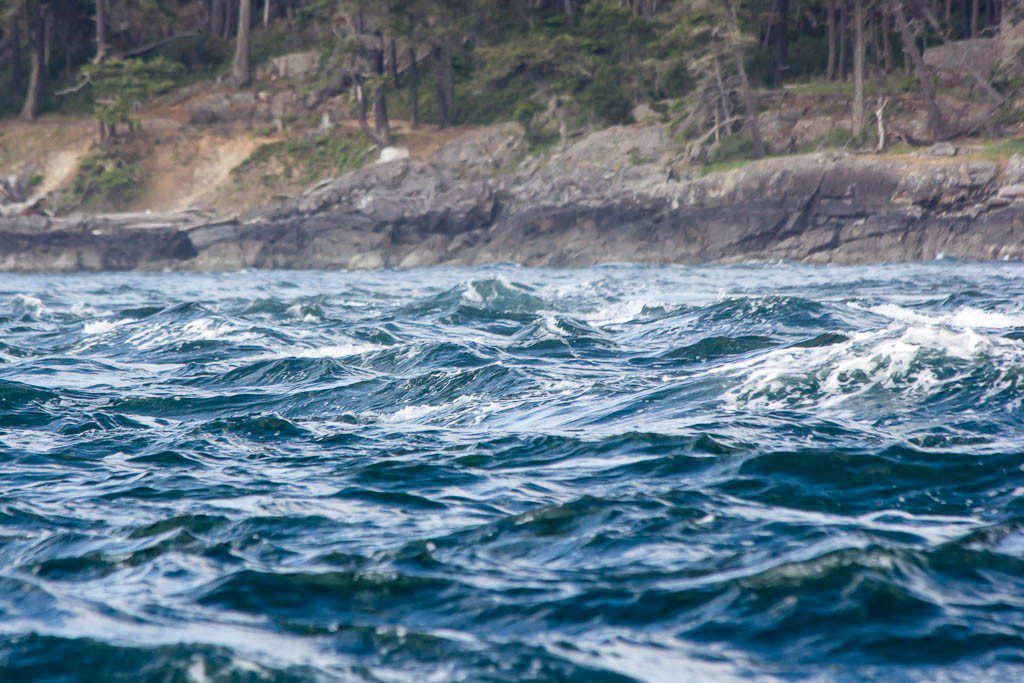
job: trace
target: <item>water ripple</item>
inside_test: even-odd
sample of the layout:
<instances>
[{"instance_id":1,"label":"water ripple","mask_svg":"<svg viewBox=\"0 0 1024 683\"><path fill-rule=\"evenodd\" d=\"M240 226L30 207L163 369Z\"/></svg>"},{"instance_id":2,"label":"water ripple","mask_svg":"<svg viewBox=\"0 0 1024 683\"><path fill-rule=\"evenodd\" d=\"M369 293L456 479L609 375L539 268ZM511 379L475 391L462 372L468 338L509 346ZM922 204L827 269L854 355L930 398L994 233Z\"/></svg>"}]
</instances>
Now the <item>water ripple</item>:
<instances>
[{"instance_id":1,"label":"water ripple","mask_svg":"<svg viewBox=\"0 0 1024 683\"><path fill-rule=\"evenodd\" d=\"M1018 264L942 264L819 269L786 265L691 268L612 266L573 271L497 267L403 272L0 276L0 601L0 677L4 680L578 680L1015 680L1024 675L1024 284Z\"/></svg>"}]
</instances>

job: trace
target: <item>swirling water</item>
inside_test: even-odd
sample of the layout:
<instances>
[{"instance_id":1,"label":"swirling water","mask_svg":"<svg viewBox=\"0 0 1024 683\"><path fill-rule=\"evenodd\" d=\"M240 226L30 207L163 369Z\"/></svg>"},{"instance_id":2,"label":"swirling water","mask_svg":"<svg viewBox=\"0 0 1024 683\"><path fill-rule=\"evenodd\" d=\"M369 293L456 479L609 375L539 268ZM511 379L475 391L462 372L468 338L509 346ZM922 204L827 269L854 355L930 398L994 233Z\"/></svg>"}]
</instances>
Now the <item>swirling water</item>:
<instances>
[{"instance_id":1,"label":"swirling water","mask_svg":"<svg viewBox=\"0 0 1024 683\"><path fill-rule=\"evenodd\" d=\"M836 268L761 266L685 268L617 266L571 271L502 267L354 273L121 274L0 277L0 680L471 680L1019 680L1024 674L1024 272L1020 264L934 264Z\"/></svg>"}]
</instances>

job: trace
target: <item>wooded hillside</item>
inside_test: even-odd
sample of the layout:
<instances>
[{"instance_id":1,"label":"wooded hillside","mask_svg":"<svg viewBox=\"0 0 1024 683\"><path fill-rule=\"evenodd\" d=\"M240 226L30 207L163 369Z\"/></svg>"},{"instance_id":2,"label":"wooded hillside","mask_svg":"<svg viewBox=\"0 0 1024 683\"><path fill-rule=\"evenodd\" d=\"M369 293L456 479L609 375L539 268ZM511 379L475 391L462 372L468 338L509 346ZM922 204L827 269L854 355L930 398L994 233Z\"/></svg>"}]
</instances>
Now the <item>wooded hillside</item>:
<instances>
[{"instance_id":1,"label":"wooded hillside","mask_svg":"<svg viewBox=\"0 0 1024 683\"><path fill-rule=\"evenodd\" d=\"M179 84L215 77L238 88L253 88L255 65L288 50L313 49L319 54L319 74L312 97L348 93L363 131L382 148L391 142L391 118L398 109L414 128L419 122L447 125L516 119L534 134L562 137L581 120L591 126L630 122L639 103L669 111L680 134L698 144L735 135L754 157L764 155L758 92L794 84L820 88L850 82L852 136L883 135L887 91L913 92L928 113L928 131L923 142L953 138L1022 119L1024 12L1020 0L491 0L0 0L0 112L30 120L48 111L87 107L95 113L101 142L133 128L132 111L139 103ZM957 87L961 99L985 103L984 116L965 117L942 96ZM936 65L925 50L966 39L976 50L952 49L953 65ZM961 73L957 83L943 83L941 69Z\"/></svg>"}]
</instances>

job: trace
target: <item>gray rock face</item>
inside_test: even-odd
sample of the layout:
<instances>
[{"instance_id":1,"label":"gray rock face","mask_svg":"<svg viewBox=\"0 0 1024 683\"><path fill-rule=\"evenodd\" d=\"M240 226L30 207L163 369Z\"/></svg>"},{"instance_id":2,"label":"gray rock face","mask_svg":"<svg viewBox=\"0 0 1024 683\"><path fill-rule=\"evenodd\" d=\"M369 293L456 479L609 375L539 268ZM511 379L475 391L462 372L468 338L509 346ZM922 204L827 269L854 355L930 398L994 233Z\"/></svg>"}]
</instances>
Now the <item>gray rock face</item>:
<instances>
[{"instance_id":1,"label":"gray rock face","mask_svg":"<svg viewBox=\"0 0 1024 683\"><path fill-rule=\"evenodd\" d=\"M315 71L319 64L319 53L315 50L292 53L272 58L257 71L259 78L274 80L281 78L293 78L307 75Z\"/></svg>"},{"instance_id":2,"label":"gray rock face","mask_svg":"<svg viewBox=\"0 0 1024 683\"><path fill-rule=\"evenodd\" d=\"M984 77L992 73L998 64L1000 53L1000 46L998 38L976 38L951 42L926 49L923 56L925 63L933 69L944 83L972 83L977 76Z\"/></svg>"},{"instance_id":3,"label":"gray rock face","mask_svg":"<svg viewBox=\"0 0 1024 683\"><path fill-rule=\"evenodd\" d=\"M826 116L812 116L800 119L793 127L791 135L792 139L791 146L797 149L820 142L836 127L836 123L832 117Z\"/></svg>"},{"instance_id":4,"label":"gray rock face","mask_svg":"<svg viewBox=\"0 0 1024 683\"><path fill-rule=\"evenodd\" d=\"M452 176L461 179L471 179L492 176L496 172L509 167L518 162L525 153L525 134L520 124L511 122L485 127L466 135L443 147L432 155L431 162L436 166L448 170Z\"/></svg>"},{"instance_id":5,"label":"gray rock face","mask_svg":"<svg viewBox=\"0 0 1024 683\"><path fill-rule=\"evenodd\" d=\"M187 105L186 109L189 115L190 123L197 125L204 125L221 123L250 122L257 120L269 120L270 107L251 92L239 92L237 93L216 93L208 95Z\"/></svg>"},{"instance_id":6,"label":"gray rock face","mask_svg":"<svg viewBox=\"0 0 1024 683\"><path fill-rule=\"evenodd\" d=\"M0 270L55 271L146 268L216 269L261 268L397 268L510 261L531 265L577 266L606 262L690 263L780 259L819 263L847 263L933 259L940 255L971 259L1024 258L1024 197L1016 167L971 161L966 157L884 160L826 153L761 161L732 171L692 180L681 179L656 157L666 145L664 134L637 126L638 137L630 138L629 129L613 130L584 141L545 164L524 165L521 171L489 178L465 170L470 157L464 149L445 164L404 159L359 169L247 221L140 227L137 222L32 218L0 219Z\"/></svg>"},{"instance_id":7,"label":"gray rock face","mask_svg":"<svg viewBox=\"0 0 1024 683\"><path fill-rule=\"evenodd\" d=\"M23 272L64 272L150 269L185 263L198 256L198 252L186 234L174 227L137 228L86 219L59 221L36 216L4 219L0 221L0 271Z\"/></svg>"}]
</instances>

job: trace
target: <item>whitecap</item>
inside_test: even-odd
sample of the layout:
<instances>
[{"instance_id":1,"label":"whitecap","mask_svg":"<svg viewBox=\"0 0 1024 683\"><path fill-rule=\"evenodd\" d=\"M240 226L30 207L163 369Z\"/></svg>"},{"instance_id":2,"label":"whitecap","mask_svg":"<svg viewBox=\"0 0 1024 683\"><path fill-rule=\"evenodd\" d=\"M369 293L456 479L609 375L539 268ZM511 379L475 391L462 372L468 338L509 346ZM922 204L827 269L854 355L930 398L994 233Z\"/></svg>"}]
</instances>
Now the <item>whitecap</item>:
<instances>
[{"instance_id":1,"label":"whitecap","mask_svg":"<svg viewBox=\"0 0 1024 683\"><path fill-rule=\"evenodd\" d=\"M12 297L11 301L16 307L37 316L42 314L48 310L41 300L37 297L23 293L19 293Z\"/></svg>"},{"instance_id":2,"label":"whitecap","mask_svg":"<svg viewBox=\"0 0 1024 683\"><path fill-rule=\"evenodd\" d=\"M292 347L264 354L258 357L260 360L273 359L296 358L312 359L323 358L341 358L355 356L380 350L386 347L378 345L363 343L355 341L351 341L319 347L305 348L298 348Z\"/></svg>"},{"instance_id":3,"label":"whitecap","mask_svg":"<svg viewBox=\"0 0 1024 683\"><path fill-rule=\"evenodd\" d=\"M438 412L444 408L444 405L411 405L402 408L392 413L376 413L372 414L379 422L390 423L405 422L418 420Z\"/></svg>"},{"instance_id":4,"label":"whitecap","mask_svg":"<svg viewBox=\"0 0 1024 683\"><path fill-rule=\"evenodd\" d=\"M97 336L105 334L118 327L124 324L127 321L105 320L92 320L84 323L82 331L84 335L91 336Z\"/></svg>"},{"instance_id":5,"label":"whitecap","mask_svg":"<svg viewBox=\"0 0 1024 683\"><path fill-rule=\"evenodd\" d=\"M247 328L227 321L218 321L207 318L199 318L179 326L168 324L147 325L137 331L126 341L142 350L148 350L169 343L178 342L211 341L215 340L237 342L256 341L259 337Z\"/></svg>"},{"instance_id":6,"label":"whitecap","mask_svg":"<svg viewBox=\"0 0 1024 683\"><path fill-rule=\"evenodd\" d=\"M474 304L480 304L484 302L484 298L473 282L468 282L464 284L462 296L463 299Z\"/></svg>"},{"instance_id":7,"label":"whitecap","mask_svg":"<svg viewBox=\"0 0 1024 683\"><path fill-rule=\"evenodd\" d=\"M315 323L321 321L320 317L310 312L305 311L303 306L299 304L295 304L286 309L285 313L290 317L305 323Z\"/></svg>"},{"instance_id":8,"label":"whitecap","mask_svg":"<svg viewBox=\"0 0 1024 683\"><path fill-rule=\"evenodd\" d=\"M949 320L952 325L959 327L1001 329L1024 327L1024 315L1016 315L995 311L987 311L970 307L965 307L958 310Z\"/></svg>"},{"instance_id":9,"label":"whitecap","mask_svg":"<svg viewBox=\"0 0 1024 683\"><path fill-rule=\"evenodd\" d=\"M925 354L934 354L950 360L975 361L982 359L997 373L986 393L996 393L1013 381L1010 375L1024 366L1024 344L968 328L960 329L934 324L902 325L896 322L886 328L858 333L845 342L826 347L776 349L761 355L721 366L711 372L720 372L740 378L739 383L724 394L725 403L734 407L780 408L803 404L826 408L837 405L876 387L897 390L906 398L926 396L943 386L963 381L972 368L948 368L941 380Z\"/></svg>"},{"instance_id":10,"label":"whitecap","mask_svg":"<svg viewBox=\"0 0 1024 683\"><path fill-rule=\"evenodd\" d=\"M847 305L857 310L863 310L897 321L912 324L936 326L941 325L964 329L976 328L989 329L1008 329L1024 327L1024 314L995 311L988 311L968 306L960 307L954 312L942 315L931 315L890 303L865 308L852 302Z\"/></svg>"},{"instance_id":11,"label":"whitecap","mask_svg":"<svg viewBox=\"0 0 1024 683\"><path fill-rule=\"evenodd\" d=\"M73 315L81 317L92 317L100 314L100 311L82 302L76 302L70 307L69 312Z\"/></svg>"},{"instance_id":12,"label":"whitecap","mask_svg":"<svg viewBox=\"0 0 1024 683\"><path fill-rule=\"evenodd\" d=\"M619 325L633 322L640 318L645 310L649 307L654 307L662 305L649 299L629 299L624 301L613 302L601 307L594 311L579 315L580 318L599 326Z\"/></svg>"}]
</instances>

